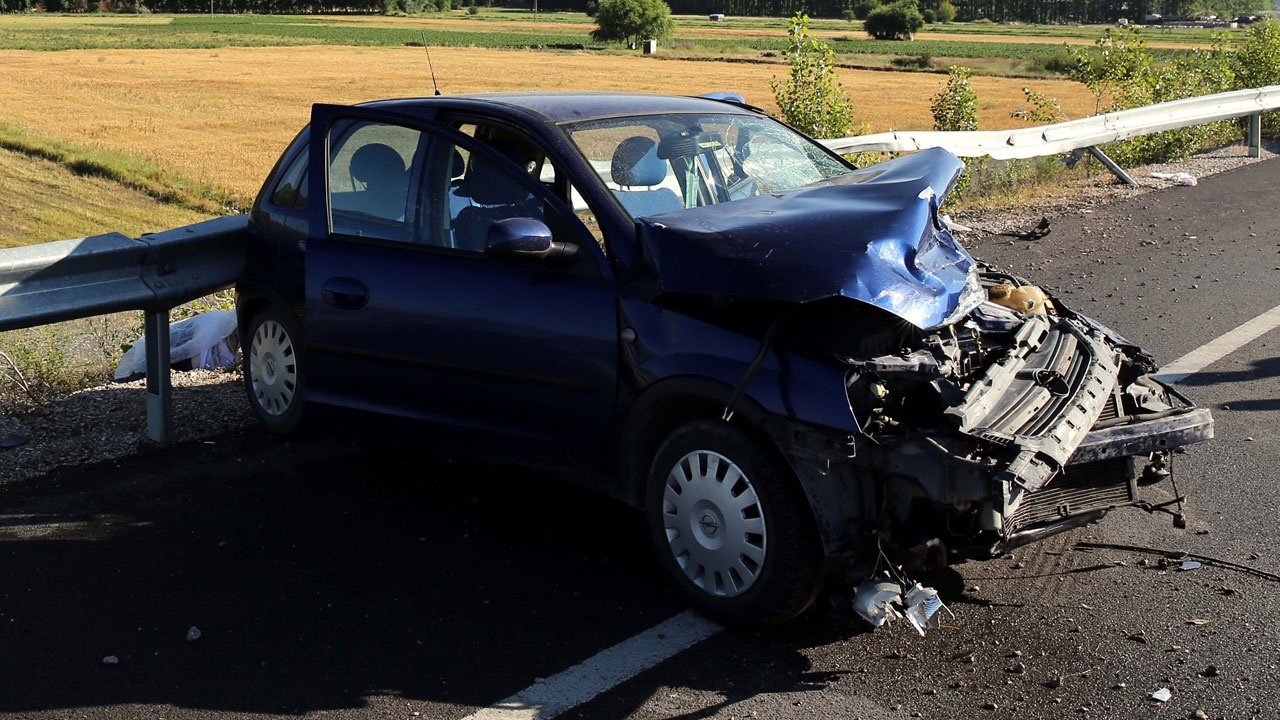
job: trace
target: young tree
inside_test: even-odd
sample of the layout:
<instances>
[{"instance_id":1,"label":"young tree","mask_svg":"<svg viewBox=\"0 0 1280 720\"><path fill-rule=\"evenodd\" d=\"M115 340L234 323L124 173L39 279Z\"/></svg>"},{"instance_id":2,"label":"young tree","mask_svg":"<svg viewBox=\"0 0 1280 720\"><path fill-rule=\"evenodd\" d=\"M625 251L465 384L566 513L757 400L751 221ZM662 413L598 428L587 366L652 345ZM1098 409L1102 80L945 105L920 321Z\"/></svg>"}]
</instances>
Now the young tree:
<instances>
[{"instance_id":1,"label":"young tree","mask_svg":"<svg viewBox=\"0 0 1280 720\"><path fill-rule=\"evenodd\" d=\"M633 48L646 39L662 39L670 35L673 25L670 15L670 7L662 0L599 0L595 17L598 27L592 33L592 38L598 41L623 41Z\"/></svg>"},{"instance_id":2,"label":"young tree","mask_svg":"<svg viewBox=\"0 0 1280 720\"><path fill-rule=\"evenodd\" d=\"M853 123L853 115L851 103L836 75L834 53L826 43L814 39L808 35L809 16L799 11L791 19L788 32L790 40L786 53L791 67L789 79L784 83L775 78L770 83L785 121L805 133L818 138L832 138L848 136Z\"/></svg>"}]
</instances>

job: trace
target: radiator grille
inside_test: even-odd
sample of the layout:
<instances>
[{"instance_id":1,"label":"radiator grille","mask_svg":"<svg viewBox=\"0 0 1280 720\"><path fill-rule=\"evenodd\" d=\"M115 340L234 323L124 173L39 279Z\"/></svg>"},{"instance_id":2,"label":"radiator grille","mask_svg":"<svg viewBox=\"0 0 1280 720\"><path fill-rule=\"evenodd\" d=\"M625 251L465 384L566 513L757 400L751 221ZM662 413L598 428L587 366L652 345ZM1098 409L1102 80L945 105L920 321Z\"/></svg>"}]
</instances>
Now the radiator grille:
<instances>
[{"instance_id":1,"label":"radiator grille","mask_svg":"<svg viewBox=\"0 0 1280 720\"><path fill-rule=\"evenodd\" d=\"M1120 417L1115 393L1114 392L1109 395L1100 415L1097 419L1098 422L1114 419Z\"/></svg>"},{"instance_id":2,"label":"radiator grille","mask_svg":"<svg viewBox=\"0 0 1280 720\"><path fill-rule=\"evenodd\" d=\"M1010 534L1032 526L1056 521L1095 510L1114 507L1131 503L1135 500L1134 489L1127 475L1127 458L1116 458L1096 462L1068 466L1046 486L1027 493L1019 507L1005 519L1005 533Z\"/></svg>"}]
</instances>

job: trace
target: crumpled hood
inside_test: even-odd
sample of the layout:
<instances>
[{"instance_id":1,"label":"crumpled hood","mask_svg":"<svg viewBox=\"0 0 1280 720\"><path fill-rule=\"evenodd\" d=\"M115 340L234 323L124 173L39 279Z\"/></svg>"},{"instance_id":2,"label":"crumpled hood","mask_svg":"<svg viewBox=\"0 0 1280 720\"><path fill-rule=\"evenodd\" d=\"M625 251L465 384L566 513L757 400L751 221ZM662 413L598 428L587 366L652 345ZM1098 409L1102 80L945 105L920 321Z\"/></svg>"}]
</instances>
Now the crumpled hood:
<instances>
[{"instance_id":1,"label":"crumpled hood","mask_svg":"<svg viewBox=\"0 0 1280 720\"><path fill-rule=\"evenodd\" d=\"M945 150L931 149L792 191L652 216L640 220L640 238L650 259L662 292L730 295L801 303L840 295L875 305L925 330L950 322L982 299L974 260L936 220L938 201L951 187L964 164Z\"/></svg>"}]
</instances>

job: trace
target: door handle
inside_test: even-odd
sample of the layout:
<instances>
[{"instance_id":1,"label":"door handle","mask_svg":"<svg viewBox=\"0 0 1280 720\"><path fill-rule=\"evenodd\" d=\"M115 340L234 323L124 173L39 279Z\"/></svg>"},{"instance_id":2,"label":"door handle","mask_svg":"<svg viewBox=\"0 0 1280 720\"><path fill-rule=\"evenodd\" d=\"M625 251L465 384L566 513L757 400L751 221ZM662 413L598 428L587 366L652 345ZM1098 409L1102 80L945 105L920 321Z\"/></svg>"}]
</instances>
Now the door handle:
<instances>
[{"instance_id":1,"label":"door handle","mask_svg":"<svg viewBox=\"0 0 1280 720\"><path fill-rule=\"evenodd\" d=\"M361 282L352 278L339 277L327 280L321 287L321 296L325 303L340 309L360 309L368 303L369 293L367 286Z\"/></svg>"}]
</instances>

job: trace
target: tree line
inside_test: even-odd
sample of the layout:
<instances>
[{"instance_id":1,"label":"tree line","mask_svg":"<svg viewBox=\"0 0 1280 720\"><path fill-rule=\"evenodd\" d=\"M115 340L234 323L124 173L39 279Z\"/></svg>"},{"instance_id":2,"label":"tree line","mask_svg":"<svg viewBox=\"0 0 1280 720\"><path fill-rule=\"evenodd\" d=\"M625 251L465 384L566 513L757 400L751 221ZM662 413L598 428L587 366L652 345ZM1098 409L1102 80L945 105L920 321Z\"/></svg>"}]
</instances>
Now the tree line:
<instances>
[{"instance_id":1,"label":"tree line","mask_svg":"<svg viewBox=\"0 0 1280 720\"><path fill-rule=\"evenodd\" d=\"M1209 13L1228 18L1257 9L1262 0L952 0L958 21L987 20L995 22L1058 23L1111 23L1123 18L1138 21L1150 14L1185 16L1197 13ZM595 10L597 0L212 0L212 9L220 13L304 14L355 13L365 14L398 13L411 14L445 10L474 5L522 8L533 8L535 1L539 10L583 11ZM680 15L709 15L789 17L800 11L814 17L834 18L847 17L859 0L668 0L671 12ZM0 0L0 12L24 11L36 7L52 12L133 11L142 6L151 11L178 13L207 13L211 11L210 0ZM936 9L942 0L917 0L922 11Z\"/></svg>"}]
</instances>

